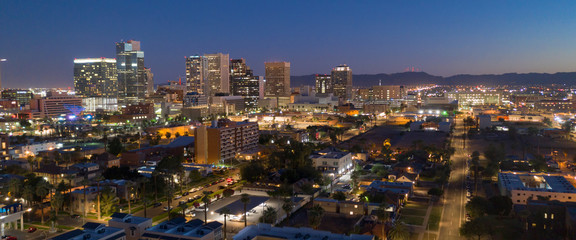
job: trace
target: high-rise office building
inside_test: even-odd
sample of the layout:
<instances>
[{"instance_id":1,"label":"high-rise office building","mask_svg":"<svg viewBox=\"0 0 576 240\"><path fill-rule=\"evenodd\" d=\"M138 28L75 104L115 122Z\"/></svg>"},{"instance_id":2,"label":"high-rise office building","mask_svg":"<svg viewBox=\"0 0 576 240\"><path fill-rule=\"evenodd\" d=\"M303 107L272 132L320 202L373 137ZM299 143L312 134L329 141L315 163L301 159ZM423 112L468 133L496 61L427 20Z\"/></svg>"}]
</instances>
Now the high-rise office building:
<instances>
[{"instance_id":1,"label":"high-rise office building","mask_svg":"<svg viewBox=\"0 0 576 240\"><path fill-rule=\"evenodd\" d=\"M331 79L333 84L333 91L334 95L344 100L350 99L352 95L352 72L351 68L344 64L345 65L340 65L332 69L331 75Z\"/></svg>"},{"instance_id":2,"label":"high-rise office building","mask_svg":"<svg viewBox=\"0 0 576 240\"><path fill-rule=\"evenodd\" d=\"M96 97L117 98L117 94L118 90L117 86L117 82L116 59L108 58L83 58L74 60L74 84L76 95L80 97Z\"/></svg>"},{"instance_id":3,"label":"high-rise office building","mask_svg":"<svg viewBox=\"0 0 576 240\"><path fill-rule=\"evenodd\" d=\"M197 92L202 95L213 96L218 93L230 93L229 78L229 54L215 53L217 54L206 54L202 56L191 56L186 58L186 83L188 92Z\"/></svg>"},{"instance_id":4,"label":"high-rise office building","mask_svg":"<svg viewBox=\"0 0 576 240\"><path fill-rule=\"evenodd\" d=\"M259 91L259 76L253 76L253 72L246 64L244 59L230 59L230 91L232 95L237 96L243 96L246 109L250 109L258 107Z\"/></svg>"},{"instance_id":5,"label":"high-rise office building","mask_svg":"<svg viewBox=\"0 0 576 240\"><path fill-rule=\"evenodd\" d=\"M146 77L144 63L144 52L141 50L139 41L130 40L125 42L116 43L116 47L117 61L116 61L118 80L118 98L120 106L125 106L131 104L136 104L142 102L147 94L148 88L148 80Z\"/></svg>"},{"instance_id":6,"label":"high-rise office building","mask_svg":"<svg viewBox=\"0 0 576 240\"><path fill-rule=\"evenodd\" d=\"M146 97L151 96L154 92L154 84L153 77L154 75L149 67L144 69L144 74L147 84Z\"/></svg>"},{"instance_id":7,"label":"high-rise office building","mask_svg":"<svg viewBox=\"0 0 576 240\"><path fill-rule=\"evenodd\" d=\"M265 97L289 97L291 93L290 88L290 62L265 62Z\"/></svg>"},{"instance_id":8,"label":"high-rise office building","mask_svg":"<svg viewBox=\"0 0 576 240\"><path fill-rule=\"evenodd\" d=\"M203 67L208 65L206 57L197 55L195 56L186 57L186 82L187 92L195 92L201 95L205 95L206 90L205 87L205 78L207 74L207 68Z\"/></svg>"},{"instance_id":9,"label":"high-rise office building","mask_svg":"<svg viewBox=\"0 0 576 240\"><path fill-rule=\"evenodd\" d=\"M334 92L332 88L333 86L331 78L331 75L323 74L316 74L315 78L316 84L315 83L316 93L321 94L326 94Z\"/></svg>"}]
</instances>

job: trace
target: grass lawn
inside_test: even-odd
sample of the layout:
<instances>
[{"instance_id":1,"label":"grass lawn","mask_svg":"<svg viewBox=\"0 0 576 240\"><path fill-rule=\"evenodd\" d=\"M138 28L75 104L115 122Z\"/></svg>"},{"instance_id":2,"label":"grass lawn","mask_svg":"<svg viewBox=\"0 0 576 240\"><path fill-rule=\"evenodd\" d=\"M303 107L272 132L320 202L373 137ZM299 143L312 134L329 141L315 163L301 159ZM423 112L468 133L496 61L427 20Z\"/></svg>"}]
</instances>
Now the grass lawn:
<instances>
[{"instance_id":1,"label":"grass lawn","mask_svg":"<svg viewBox=\"0 0 576 240\"><path fill-rule=\"evenodd\" d=\"M408 208L404 208L401 210L401 214L404 215L412 215L421 216L425 216L426 214L427 209L420 209Z\"/></svg>"},{"instance_id":2,"label":"grass lawn","mask_svg":"<svg viewBox=\"0 0 576 240\"><path fill-rule=\"evenodd\" d=\"M438 239L436 234L428 233L424 233L424 235L423 239L428 240L428 239L431 240L436 240Z\"/></svg>"},{"instance_id":3,"label":"grass lawn","mask_svg":"<svg viewBox=\"0 0 576 240\"><path fill-rule=\"evenodd\" d=\"M424 204L412 202L409 202L405 204L404 209L408 208L411 209L417 209L426 211L428 207L429 206Z\"/></svg>"},{"instance_id":4,"label":"grass lawn","mask_svg":"<svg viewBox=\"0 0 576 240\"><path fill-rule=\"evenodd\" d=\"M442 207L440 206L434 206L429 217L428 223L429 225L429 229L433 231L438 231L439 227L440 219L441 221Z\"/></svg>"},{"instance_id":5,"label":"grass lawn","mask_svg":"<svg viewBox=\"0 0 576 240\"><path fill-rule=\"evenodd\" d=\"M401 215L399 221L400 221L410 225L422 225L424 221L424 217L412 216Z\"/></svg>"}]
</instances>

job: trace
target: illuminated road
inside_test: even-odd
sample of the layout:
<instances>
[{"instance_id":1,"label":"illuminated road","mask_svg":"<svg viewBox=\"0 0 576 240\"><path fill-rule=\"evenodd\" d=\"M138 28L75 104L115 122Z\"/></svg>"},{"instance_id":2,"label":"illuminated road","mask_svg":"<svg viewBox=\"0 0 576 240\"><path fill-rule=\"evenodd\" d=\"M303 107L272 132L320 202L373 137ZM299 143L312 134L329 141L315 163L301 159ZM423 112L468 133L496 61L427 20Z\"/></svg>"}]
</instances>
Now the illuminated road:
<instances>
[{"instance_id":1,"label":"illuminated road","mask_svg":"<svg viewBox=\"0 0 576 240\"><path fill-rule=\"evenodd\" d=\"M459 119L457 125L454 131L452 145L456 150L452 160L453 161L452 170L448 185L445 189L444 209L440 224L439 239L464 239L459 236L459 227L463 224L465 217L466 190L464 188L466 161L468 157L468 153L463 147L463 140L462 136L464 133L463 121Z\"/></svg>"}]
</instances>

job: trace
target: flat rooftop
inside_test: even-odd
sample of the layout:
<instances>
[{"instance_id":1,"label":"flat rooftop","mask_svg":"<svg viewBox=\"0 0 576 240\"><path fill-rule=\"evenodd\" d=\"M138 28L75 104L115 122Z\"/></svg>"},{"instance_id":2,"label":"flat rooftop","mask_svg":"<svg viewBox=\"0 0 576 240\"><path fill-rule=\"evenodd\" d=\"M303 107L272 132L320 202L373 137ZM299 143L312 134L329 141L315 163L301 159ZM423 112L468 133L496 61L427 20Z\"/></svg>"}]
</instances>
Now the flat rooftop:
<instances>
[{"instance_id":1,"label":"flat rooftop","mask_svg":"<svg viewBox=\"0 0 576 240\"><path fill-rule=\"evenodd\" d=\"M318 240L323 240L327 239L334 240L371 240L375 237L371 235L360 235L352 234L349 236L342 234L338 234L326 231L315 230L310 228L277 227L273 227L270 225L261 223L257 225L251 225L243 229L236 235L232 238L235 240L252 239L256 236L269 237L277 239L295 239Z\"/></svg>"},{"instance_id":2,"label":"flat rooftop","mask_svg":"<svg viewBox=\"0 0 576 240\"><path fill-rule=\"evenodd\" d=\"M500 185L507 189L508 191L515 190L535 191L550 192L572 193L576 193L576 189L564 176L535 174L527 173L518 174L510 173L500 173L498 174Z\"/></svg>"}]
</instances>

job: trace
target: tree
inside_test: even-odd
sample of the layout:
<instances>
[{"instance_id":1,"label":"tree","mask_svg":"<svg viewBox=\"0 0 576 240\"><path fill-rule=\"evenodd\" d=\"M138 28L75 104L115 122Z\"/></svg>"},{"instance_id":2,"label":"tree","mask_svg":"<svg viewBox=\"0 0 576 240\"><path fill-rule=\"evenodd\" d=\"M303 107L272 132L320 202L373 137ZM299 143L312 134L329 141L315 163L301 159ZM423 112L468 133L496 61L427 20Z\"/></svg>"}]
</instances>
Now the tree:
<instances>
[{"instance_id":1,"label":"tree","mask_svg":"<svg viewBox=\"0 0 576 240\"><path fill-rule=\"evenodd\" d=\"M233 189L229 188L228 188L224 190L223 193L222 192L224 198L225 198L229 197L233 195L235 191Z\"/></svg>"},{"instance_id":2,"label":"tree","mask_svg":"<svg viewBox=\"0 0 576 240\"><path fill-rule=\"evenodd\" d=\"M244 216L244 225L246 228L247 224L247 205L250 201L250 195L245 193L242 194L240 199L243 204Z\"/></svg>"},{"instance_id":3,"label":"tree","mask_svg":"<svg viewBox=\"0 0 576 240\"><path fill-rule=\"evenodd\" d=\"M165 135L167 139L170 139L171 137L171 133L170 132L166 132Z\"/></svg>"},{"instance_id":4,"label":"tree","mask_svg":"<svg viewBox=\"0 0 576 240\"><path fill-rule=\"evenodd\" d=\"M59 191L57 191L52 198L51 203L51 207L52 209L55 213L55 219L54 221L56 222L59 212L63 205L64 201L64 195Z\"/></svg>"},{"instance_id":5,"label":"tree","mask_svg":"<svg viewBox=\"0 0 576 240\"><path fill-rule=\"evenodd\" d=\"M204 192L204 196L201 200L204 204L204 217L205 219L204 224L207 224L207 217L208 205L210 204L211 200L210 196L208 192Z\"/></svg>"},{"instance_id":6,"label":"tree","mask_svg":"<svg viewBox=\"0 0 576 240\"><path fill-rule=\"evenodd\" d=\"M276 222L277 218L277 211L275 208L268 206L263 212L261 217L260 217L259 221L263 223L273 224Z\"/></svg>"},{"instance_id":7,"label":"tree","mask_svg":"<svg viewBox=\"0 0 576 240\"><path fill-rule=\"evenodd\" d=\"M40 180L36 182L35 190L35 194L38 199L41 215L41 223L44 224L44 207L43 202L44 198L48 195L51 189L51 187L49 183L42 178Z\"/></svg>"},{"instance_id":8,"label":"tree","mask_svg":"<svg viewBox=\"0 0 576 240\"><path fill-rule=\"evenodd\" d=\"M340 191L336 191L332 196L332 198L339 201L343 201L346 200L346 194L344 192Z\"/></svg>"},{"instance_id":9,"label":"tree","mask_svg":"<svg viewBox=\"0 0 576 240\"><path fill-rule=\"evenodd\" d=\"M244 166L240 169L240 173L243 180L245 180L249 182L253 182L257 181L267 173L265 169L260 162L254 161L253 161L248 164Z\"/></svg>"},{"instance_id":10,"label":"tree","mask_svg":"<svg viewBox=\"0 0 576 240\"><path fill-rule=\"evenodd\" d=\"M134 183L130 181L126 181L125 186L126 184L127 197L128 209L128 213L131 214L131 205L132 197L134 190Z\"/></svg>"},{"instance_id":11,"label":"tree","mask_svg":"<svg viewBox=\"0 0 576 240\"><path fill-rule=\"evenodd\" d=\"M387 237L392 240L406 240L410 238L410 231L407 225L402 222L396 222L392 227L389 232Z\"/></svg>"},{"instance_id":12,"label":"tree","mask_svg":"<svg viewBox=\"0 0 576 240\"><path fill-rule=\"evenodd\" d=\"M378 208L376 213L377 213L378 220L381 222L382 228L382 233L383 239L386 239L387 235L387 227L389 223L390 219L390 213L387 211L386 210L387 207L385 203L381 203Z\"/></svg>"},{"instance_id":13,"label":"tree","mask_svg":"<svg viewBox=\"0 0 576 240\"><path fill-rule=\"evenodd\" d=\"M512 209L513 204L511 198L507 196L494 196L488 199L491 204L493 208L493 213L503 216L505 216L509 215Z\"/></svg>"},{"instance_id":14,"label":"tree","mask_svg":"<svg viewBox=\"0 0 576 240\"><path fill-rule=\"evenodd\" d=\"M225 207L221 209L219 214L224 216L224 239L227 239L227 217L231 214L231 210L229 208Z\"/></svg>"},{"instance_id":15,"label":"tree","mask_svg":"<svg viewBox=\"0 0 576 240\"><path fill-rule=\"evenodd\" d=\"M149 181L147 177L142 176L140 179L139 177L137 181L140 186L141 191L139 195L139 196L144 208L144 217L147 217L147 212L148 198L145 196L146 192L146 185Z\"/></svg>"},{"instance_id":16,"label":"tree","mask_svg":"<svg viewBox=\"0 0 576 240\"><path fill-rule=\"evenodd\" d=\"M442 189L436 188L432 188L428 191L428 195L429 195L434 199L436 200L437 199L441 196L443 195L444 191Z\"/></svg>"},{"instance_id":17,"label":"tree","mask_svg":"<svg viewBox=\"0 0 576 240\"><path fill-rule=\"evenodd\" d=\"M35 195L34 194L34 186L31 184L25 184L23 188L22 196L26 201L28 204L28 206L32 206L32 203L33 205ZM31 214L30 212L29 219ZM30 219L29 220L30 222Z\"/></svg>"},{"instance_id":18,"label":"tree","mask_svg":"<svg viewBox=\"0 0 576 240\"><path fill-rule=\"evenodd\" d=\"M101 198L100 211L105 215L109 215L116 211L118 206L119 200L115 193L114 193L110 187L104 187L101 192Z\"/></svg>"},{"instance_id":19,"label":"tree","mask_svg":"<svg viewBox=\"0 0 576 240\"><path fill-rule=\"evenodd\" d=\"M317 229L321 222L324 215L324 210L321 206L317 204L318 205L314 205L312 208L308 209L308 217L309 225L312 226L313 229Z\"/></svg>"},{"instance_id":20,"label":"tree","mask_svg":"<svg viewBox=\"0 0 576 240\"><path fill-rule=\"evenodd\" d=\"M23 119L19 121L19 123L21 127L26 129L31 127L32 124L27 120L25 119Z\"/></svg>"},{"instance_id":21,"label":"tree","mask_svg":"<svg viewBox=\"0 0 576 240\"><path fill-rule=\"evenodd\" d=\"M482 197L473 197L466 205L466 209L469 214L470 214L471 218L477 218L483 216L487 213L491 211L491 203L486 199Z\"/></svg>"},{"instance_id":22,"label":"tree","mask_svg":"<svg viewBox=\"0 0 576 240\"><path fill-rule=\"evenodd\" d=\"M472 220L463 224L460 229L460 234L468 238L475 236L477 236L479 240L480 238L481 240L482 235L489 234L491 226L490 225L494 223L487 217L482 217L480 218L472 219Z\"/></svg>"},{"instance_id":23,"label":"tree","mask_svg":"<svg viewBox=\"0 0 576 240\"><path fill-rule=\"evenodd\" d=\"M202 179L202 176L200 172L196 169L193 169L195 170L190 171L189 176L190 182L196 182Z\"/></svg>"},{"instance_id":24,"label":"tree","mask_svg":"<svg viewBox=\"0 0 576 240\"><path fill-rule=\"evenodd\" d=\"M22 198L23 184L21 180L17 178L11 178L9 182L9 186L10 196L16 198Z\"/></svg>"},{"instance_id":25,"label":"tree","mask_svg":"<svg viewBox=\"0 0 576 240\"><path fill-rule=\"evenodd\" d=\"M286 214L287 215L287 219L290 219L290 215L294 207L294 204L291 198L287 198L285 199L284 200L284 204L283 202L282 208Z\"/></svg>"},{"instance_id":26,"label":"tree","mask_svg":"<svg viewBox=\"0 0 576 240\"><path fill-rule=\"evenodd\" d=\"M123 147L122 143L118 137L117 137L108 143L108 152L113 155L117 156L119 154L123 151Z\"/></svg>"}]
</instances>

